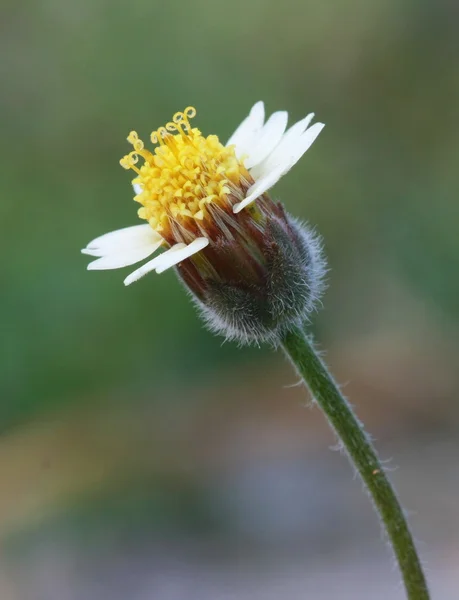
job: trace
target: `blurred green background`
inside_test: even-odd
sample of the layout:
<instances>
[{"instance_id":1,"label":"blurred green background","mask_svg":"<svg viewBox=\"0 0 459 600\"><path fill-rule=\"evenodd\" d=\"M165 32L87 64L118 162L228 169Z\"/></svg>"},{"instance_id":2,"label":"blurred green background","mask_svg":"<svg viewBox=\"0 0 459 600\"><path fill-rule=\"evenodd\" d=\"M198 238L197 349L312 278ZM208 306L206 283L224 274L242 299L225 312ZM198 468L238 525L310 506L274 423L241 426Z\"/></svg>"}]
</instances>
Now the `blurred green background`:
<instances>
[{"instance_id":1,"label":"blurred green background","mask_svg":"<svg viewBox=\"0 0 459 600\"><path fill-rule=\"evenodd\" d=\"M324 307L311 325L340 382L391 463L404 506L415 511L412 520L438 598L456 598L459 557L459 400L459 168L459 5L451 0L350 0L341 2L255 0L133 1L105 0L4 0L1 4L0 119L2 132L0 194L1 293L0 298L0 539L4 559L0 568L1 600L146 599L403 598L369 503L343 457L329 449L334 439L319 413L305 409L306 391L294 386L295 376L281 356L265 348L240 349L206 333L173 273L149 277L126 289L121 282L129 271L88 272L80 249L99 234L138 222L128 176L117 163L127 149L126 134L135 128L142 138L187 105L197 106L196 125L205 133L216 133L225 141L256 100L264 99L268 112L286 108L294 121L311 111L328 126L299 164L272 192L293 213L314 225L324 238L330 269Z\"/></svg>"}]
</instances>

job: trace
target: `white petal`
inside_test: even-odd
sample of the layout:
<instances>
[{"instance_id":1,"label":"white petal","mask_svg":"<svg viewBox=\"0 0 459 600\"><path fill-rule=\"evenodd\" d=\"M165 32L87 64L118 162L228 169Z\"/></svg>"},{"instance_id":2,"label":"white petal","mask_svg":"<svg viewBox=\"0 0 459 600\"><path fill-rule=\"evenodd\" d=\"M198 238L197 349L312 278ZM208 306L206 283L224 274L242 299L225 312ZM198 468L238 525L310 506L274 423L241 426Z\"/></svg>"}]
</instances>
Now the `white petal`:
<instances>
[{"instance_id":1,"label":"white petal","mask_svg":"<svg viewBox=\"0 0 459 600\"><path fill-rule=\"evenodd\" d=\"M141 224L113 231L103 235L95 239L88 244L86 250L98 250L109 251L115 249L136 247L140 245L151 244L155 243L162 239L160 235L151 228L149 224Z\"/></svg>"},{"instance_id":2,"label":"white petal","mask_svg":"<svg viewBox=\"0 0 459 600\"><path fill-rule=\"evenodd\" d=\"M164 255L178 251L179 249L186 248L186 244L176 244L175 246L163 253L157 256L143 265L128 276L124 281L124 285L129 285L134 282L138 280L150 272L154 270L157 266L161 265Z\"/></svg>"},{"instance_id":3,"label":"white petal","mask_svg":"<svg viewBox=\"0 0 459 600\"><path fill-rule=\"evenodd\" d=\"M162 254L160 257L164 259L159 266L155 267L158 274L179 263L205 248L209 243L209 239L205 237L202 237L195 240L184 248L182 248L174 252L173 249Z\"/></svg>"},{"instance_id":4,"label":"white petal","mask_svg":"<svg viewBox=\"0 0 459 600\"><path fill-rule=\"evenodd\" d=\"M253 202L261 195L275 184L283 174L283 167L281 167L258 180L256 183L249 188L247 197L241 202L234 205L233 210L234 213L238 213L244 208Z\"/></svg>"},{"instance_id":5,"label":"white petal","mask_svg":"<svg viewBox=\"0 0 459 600\"><path fill-rule=\"evenodd\" d=\"M136 195L138 195L142 193L143 191L143 187L138 183L132 183L133 188Z\"/></svg>"},{"instance_id":6,"label":"white petal","mask_svg":"<svg viewBox=\"0 0 459 600\"><path fill-rule=\"evenodd\" d=\"M134 264L150 256L163 242L162 238L159 242L141 247L118 251L107 254L88 264L87 270L96 270L115 269L120 268Z\"/></svg>"},{"instance_id":7,"label":"white petal","mask_svg":"<svg viewBox=\"0 0 459 600\"><path fill-rule=\"evenodd\" d=\"M104 255L104 253L99 249L91 249L85 248L81 250L81 253L84 254L91 256L100 257Z\"/></svg>"},{"instance_id":8,"label":"white petal","mask_svg":"<svg viewBox=\"0 0 459 600\"><path fill-rule=\"evenodd\" d=\"M247 149L248 157L244 164L249 169L263 161L274 149L278 145L281 140L287 125L288 114L285 110L273 113L251 144Z\"/></svg>"},{"instance_id":9,"label":"white petal","mask_svg":"<svg viewBox=\"0 0 459 600\"><path fill-rule=\"evenodd\" d=\"M268 156L251 170L251 174L254 179L257 179L278 166L282 160L297 143L313 118L315 113L310 113L303 119L291 126L285 133L279 143Z\"/></svg>"},{"instance_id":10,"label":"white petal","mask_svg":"<svg viewBox=\"0 0 459 600\"><path fill-rule=\"evenodd\" d=\"M273 158L269 157L269 163L263 166L261 174L261 178L268 175L271 170L282 167L281 177L290 170L310 147L324 127L324 124L320 123L315 123L312 127L308 128L290 148L277 156L278 157L273 156Z\"/></svg>"},{"instance_id":11,"label":"white petal","mask_svg":"<svg viewBox=\"0 0 459 600\"><path fill-rule=\"evenodd\" d=\"M237 213L257 199L261 195L275 184L287 171L291 169L311 145L317 137L325 125L321 123L316 123L302 134L290 150L280 159L280 163L271 170L266 170L260 178L249 188L247 196L244 200L233 207L233 212Z\"/></svg>"},{"instance_id":12,"label":"white petal","mask_svg":"<svg viewBox=\"0 0 459 600\"><path fill-rule=\"evenodd\" d=\"M236 156L239 158L244 154L246 154L246 148L253 138L262 128L264 120L264 103L260 100L252 108L248 116L239 126L228 141L226 145L235 145Z\"/></svg>"},{"instance_id":13,"label":"white petal","mask_svg":"<svg viewBox=\"0 0 459 600\"><path fill-rule=\"evenodd\" d=\"M202 238L198 238L188 245L180 243L175 245L165 252L156 257L139 268L132 273L124 280L124 284L127 286L154 270L159 274L174 265L180 262L199 251L209 244L209 240L203 236Z\"/></svg>"}]
</instances>

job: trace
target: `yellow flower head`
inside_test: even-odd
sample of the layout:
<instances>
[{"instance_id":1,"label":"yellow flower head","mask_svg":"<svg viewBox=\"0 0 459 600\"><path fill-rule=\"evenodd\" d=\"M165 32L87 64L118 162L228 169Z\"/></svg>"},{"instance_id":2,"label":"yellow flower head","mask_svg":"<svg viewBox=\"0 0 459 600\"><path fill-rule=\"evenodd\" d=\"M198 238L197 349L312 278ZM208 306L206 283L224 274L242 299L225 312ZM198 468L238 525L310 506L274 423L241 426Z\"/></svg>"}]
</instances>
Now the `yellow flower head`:
<instances>
[{"instance_id":1,"label":"yellow flower head","mask_svg":"<svg viewBox=\"0 0 459 600\"><path fill-rule=\"evenodd\" d=\"M135 131L131 132L127 139L134 149L119 161L125 169L133 169L138 175L132 182L137 193L134 199L141 205L138 214L140 218L147 220L151 227L170 243L181 241L187 243L206 232L211 232L215 215L222 212L232 214L233 206L242 200L248 188L254 183L248 171L236 156L234 145L223 146L216 135L203 136L199 129L191 127L190 120L197 112L192 106L181 112L177 112L171 121L151 134L152 143L157 144L153 151L147 150ZM139 165L139 159L143 159L143 164Z\"/></svg>"}]
</instances>

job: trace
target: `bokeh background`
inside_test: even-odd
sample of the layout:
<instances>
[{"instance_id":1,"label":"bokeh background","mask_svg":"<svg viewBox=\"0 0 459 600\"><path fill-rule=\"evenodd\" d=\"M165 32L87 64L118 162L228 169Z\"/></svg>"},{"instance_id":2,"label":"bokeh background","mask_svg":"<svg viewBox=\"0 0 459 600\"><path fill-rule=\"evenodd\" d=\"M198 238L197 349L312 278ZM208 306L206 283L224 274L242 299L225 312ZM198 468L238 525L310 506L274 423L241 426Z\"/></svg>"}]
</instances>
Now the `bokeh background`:
<instances>
[{"instance_id":1,"label":"bokeh background","mask_svg":"<svg viewBox=\"0 0 459 600\"><path fill-rule=\"evenodd\" d=\"M309 400L283 356L266 348L240 349L206 333L172 271L123 288L124 271L86 272L87 259L78 252L92 237L137 222L128 176L117 163L128 147L124 137L135 127L144 136L189 104L198 108L197 126L225 140L256 100L265 99L268 111L287 109L295 120L312 110L328 125L302 161L273 191L296 215L311 222L323 236L330 266L328 290L312 327L339 381L374 437L407 509L437 599L455 600L459 587L459 175L459 5L452 0L353 0L329 2L288 0L197 0L193 2L145 0L3 0L1 4L0 119L2 136L0 164L0 355L0 597L4 600L153 600L402 599L403 589L369 503L318 410L307 408Z\"/></svg>"}]
</instances>

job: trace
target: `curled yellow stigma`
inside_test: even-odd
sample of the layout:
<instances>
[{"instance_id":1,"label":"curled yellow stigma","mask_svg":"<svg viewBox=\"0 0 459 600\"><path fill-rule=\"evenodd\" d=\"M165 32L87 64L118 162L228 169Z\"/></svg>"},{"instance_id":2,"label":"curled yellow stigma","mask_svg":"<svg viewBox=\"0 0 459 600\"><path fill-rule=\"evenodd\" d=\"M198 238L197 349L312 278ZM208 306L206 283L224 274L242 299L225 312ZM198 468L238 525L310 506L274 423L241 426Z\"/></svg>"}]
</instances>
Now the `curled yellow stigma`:
<instances>
[{"instance_id":1,"label":"curled yellow stigma","mask_svg":"<svg viewBox=\"0 0 459 600\"><path fill-rule=\"evenodd\" d=\"M228 209L241 198L236 198L241 187L250 177L243 165L236 157L233 146L227 147L223 146L215 134L204 137L198 129L191 127L190 120L196 115L196 110L192 106L174 115L172 121L152 132L151 140L156 146L152 152L146 149L134 130L130 133L127 139L134 149L120 160L120 164L126 169L133 169L138 176L132 181L140 191L134 199L142 205L138 212L140 218L147 220L152 228L164 236L173 229L175 223L186 229L206 229L206 221L212 220L212 206L218 205L221 209ZM139 159L143 159L143 164L139 165Z\"/></svg>"}]
</instances>

